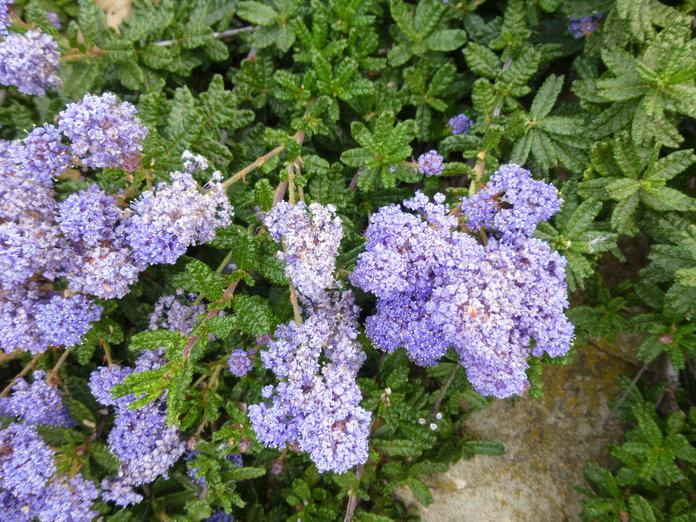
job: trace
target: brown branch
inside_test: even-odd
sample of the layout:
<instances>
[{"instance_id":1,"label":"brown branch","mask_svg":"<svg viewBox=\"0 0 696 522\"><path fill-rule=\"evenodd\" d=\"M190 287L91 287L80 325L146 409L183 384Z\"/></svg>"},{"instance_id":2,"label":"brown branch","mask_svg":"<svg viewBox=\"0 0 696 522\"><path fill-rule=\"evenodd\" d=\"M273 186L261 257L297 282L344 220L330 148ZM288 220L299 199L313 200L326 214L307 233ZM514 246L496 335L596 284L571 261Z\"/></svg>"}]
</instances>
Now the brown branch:
<instances>
[{"instance_id":1,"label":"brown branch","mask_svg":"<svg viewBox=\"0 0 696 522\"><path fill-rule=\"evenodd\" d=\"M352 519L360 499L357 495L351 495L348 501L346 514L343 522L351 522ZM364 469L364 464L358 464L356 471L356 475L358 479L358 486Z\"/></svg>"},{"instance_id":2,"label":"brown branch","mask_svg":"<svg viewBox=\"0 0 696 522\"><path fill-rule=\"evenodd\" d=\"M434 419L437 413L449 387L450 387L453 382L455 378L457 373L461 367L461 364L456 364L455 368L452 371L444 385L431 411L430 418L431 422Z\"/></svg>"}]
</instances>

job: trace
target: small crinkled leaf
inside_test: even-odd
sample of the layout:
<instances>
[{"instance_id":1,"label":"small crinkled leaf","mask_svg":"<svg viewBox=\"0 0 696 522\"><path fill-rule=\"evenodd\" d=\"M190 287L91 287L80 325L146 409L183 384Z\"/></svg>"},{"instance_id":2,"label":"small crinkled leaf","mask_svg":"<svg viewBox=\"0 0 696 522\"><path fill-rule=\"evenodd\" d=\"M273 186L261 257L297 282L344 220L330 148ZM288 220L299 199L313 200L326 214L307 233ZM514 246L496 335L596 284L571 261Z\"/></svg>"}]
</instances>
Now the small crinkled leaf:
<instances>
[{"instance_id":1,"label":"small crinkled leaf","mask_svg":"<svg viewBox=\"0 0 696 522\"><path fill-rule=\"evenodd\" d=\"M129 349L136 352L144 350L154 350L163 347L169 349L179 345L183 347L186 337L179 332L169 330L160 329L141 332L132 336L130 340Z\"/></svg>"},{"instance_id":2,"label":"small crinkled leaf","mask_svg":"<svg viewBox=\"0 0 696 522\"><path fill-rule=\"evenodd\" d=\"M187 291L203 295L211 301L217 301L221 299L226 288L227 284L223 276L215 272L205 263L196 259L193 259L188 262L184 271L177 274L171 278L173 284Z\"/></svg>"},{"instance_id":3,"label":"small crinkled leaf","mask_svg":"<svg viewBox=\"0 0 696 522\"><path fill-rule=\"evenodd\" d=\"M274 314L267 301L260 296L252 295L239 294L234 297L233 303L238 327L243 332L253 335L263 335L272 331L277 322Z\"/></svg>"}]
</instances>

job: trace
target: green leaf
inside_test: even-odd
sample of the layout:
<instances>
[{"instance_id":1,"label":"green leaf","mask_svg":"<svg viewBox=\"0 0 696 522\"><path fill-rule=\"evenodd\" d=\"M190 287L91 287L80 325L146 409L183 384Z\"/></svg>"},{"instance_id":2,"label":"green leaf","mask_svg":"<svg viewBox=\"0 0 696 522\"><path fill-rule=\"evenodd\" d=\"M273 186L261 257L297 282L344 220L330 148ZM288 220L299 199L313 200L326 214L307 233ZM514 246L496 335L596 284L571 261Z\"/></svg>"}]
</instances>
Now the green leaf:
<instances>
[{"instance_id":1,"label":"green leaf","mask_svg":"<svg viewBox=\"0 0 696 522\"><path fill-rule=\"evenodd\" d=\"M634 494L629 497L628 502L629 512L632 522L657 522L652 508L649 502L644 497Z\"/></svg>"},{"instance_id":2,"label":"green leaf","mask_svg":"<svg viewBox=\"0 0 696 522\"><path fill-rule=\"evenodd\" d=\"M138 352L144 350L155 350L162 347L168 350L175 347L183 347L187 337L178 332L167 330L159 329L141 332L132 336L130 340L129 348L131 351Z\"/></svg>"},{"instance_id":3,"label":"green leaf","mask_svg":"<svg viewBox=\"0 0 696 522\"><path fill-rule=\"evenodd\" d=\"M548 115L554 106L563 86L564 76L549 75L537 92L530 109L530 114L534 119L542 118Z\"/></svg>"},{"instance_id":4,"label":"green leaf","mask_svg":"<svg viewBox=\"0 0 696 522\"><path fill-rule=\"evenodd\" d=\"M278 13L271 7L256 1L241 1L237 7L237 16L254 24L265 26L267 26L275 24L278 18Z\"/></svg>"},{"instance_id":5,"label":"green leaf","mask_svg":"<svg viewBox=\"0 0 696 522\"><path fill-rule=\"evenodd\" d=\"M409 477L407 483L414 496L422 505L427 506L434 502L432 495L427 485L423 481L416 477Z\"/></svg>"},{"instance_id":6,"label":"green leaf","mask_svg":"<svg viewBox=\"0 0 696 522\"><path fill-rule=\"evenodd\" d=\"M277 321L267 301L261 297L256 295L252 296L241 294L234 296L234 308L238 326L241 331L253 335L262 335L271 332L277 323Z\"/></svg>"},{"instance_id":7,"label":"green leaf","mask_svg":"<svg viewBox=\"0 0 696 522\"><path fill-rule=\"evenodd\" d=\"M392 457L396 456L411 457L415 457L421 454L423 450L421 448L417 443L407 439L395 439L391 440L383 439L373 439L372 442L373 449L383 453L388 456Z\"/></svg>"},{"instance_id":8,"label":"green leaf","mask_svg":"<svg viewBox=\"0 0 696 522\"><path fill-rule=\"evenodd\" d=\"M463 51L468 67L480 76L493 80L498 74L502 66L500 59L494 52L487 48L472 41L467 46Z\"/></svg>"},{"instance_id":9,"label":"green leaf","mask_svg":"<svg viewBox=\"0 0 696 522\"><path fill-rule=\"evenodd\" d=\"M466 43L466 34L463 30L455 29L448 29L436 31L423 42L429 50L436 51L445 52L454 50Z\"/></svg>"},{"instance_id":10,"label":"green leaf","mask_svg":"<svg viewBox=\"0 0 696 522\"><path fill-rule=\"evenodd\" d=\"M205 263L196 259L192 259L187 264L184 271L177 274L171 278L173 284L187 291L204 295L209 301L217 301L221 299L226 288L227 284L223 276L215 272Z\"/></svg>"},{"instance_id":11,"label":"green leaf","mask_svg":"<svg viewBox=\"0 0 696 522\"><path fill-rule=\"evenodd\" d=\"M111 473L115 473L118 472L120 465L119 459L112 453L107 445L99 441L92 441L87 446L90 456L101 466Z\"/></svg>"},{"instance_id":12,"label":"green leaf","mask_svg":"<svg viewBox=\"0 0 696 522\"><path fill-rule=\"evenodd\" d=\"M239 468L234 468L226 472L226 476L227 474L231 480L239 481L253 479L265 475L267 472L265 468L261 467L237 467Z\"/></svg>"}]
</instances>

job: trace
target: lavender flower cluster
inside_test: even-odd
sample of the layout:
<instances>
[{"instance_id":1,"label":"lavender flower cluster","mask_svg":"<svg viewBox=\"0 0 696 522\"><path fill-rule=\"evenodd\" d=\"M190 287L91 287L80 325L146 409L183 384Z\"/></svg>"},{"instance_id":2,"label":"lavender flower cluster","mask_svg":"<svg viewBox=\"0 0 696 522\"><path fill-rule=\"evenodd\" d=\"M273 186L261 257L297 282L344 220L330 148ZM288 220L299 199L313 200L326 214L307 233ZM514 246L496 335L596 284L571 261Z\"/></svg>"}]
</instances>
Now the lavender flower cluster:
<instances>
[{"instance_id":1,"label":"lavender flower cluster","mask_svg":"<svg viewBox=\"0 0 696 522\"><path fill-rule=\"evenodd\" d=\"M8 34L7 30L7 26L11 24L11 17L9 11L10 5L13 4L14 0L0 0L0 37Z\"/></svg>"},{"instance_id":2,"label":"lavender flower cluster","mask_svg":"<svg viewBox=\"0 0 696 522\"><path fill-rule=\"evenodd\" d=\"M48 35L36 30L30 30L23 34L12 33L7 35L6 25L8 21L7 10L7 2L0 5L0 34L4 34L4 38L0 43L0 84L16 86L21 93L32 95L44 95L47 89L54 88L62 85L62 81L56 74L60 65L60 54L57 43Z\"/></svg>"},{"instance_id":3,"label":"lavender flower cluster","mask_svg":"<svg viewBox=\"0 0 696 522\"><path fill-rule=\"evenodd\" d=\"M448 122L450 128L453 135L467 134L470 128L473 124L473 121L469 117L464 114L458 114L458 115L451 117Z\"/></svg>"},{"instance_id":4,"label":"lavender flower cluster","mask_svg":"<svg viewBox=\"0 0 696 522\"><path fill-rule=\"evenodd\" d=\"M285 246L286 273L297 289L307 318L301 325L294 321L279 326L266 351L260 352L263 365L272 371L280 381L277 385L264 387L263 396L271 402L250 406L248 411L250 420L259 440L268 447L283 448L288 445L308 453L320 472L331 471L342 473L367 460L370 413L360 407L361 393L355 378L366 356L357 341L359 308L355 304L353 294L336 290L337 282L334 276L335 260L342 235L341 222L332 206L281 203L264 218L272 238ZM239 350L230 357L231 370L241 373L249 367Z\"/></svg>"},{"instance_id":5,"label":"lavender flower cluster","mask_svg":"<svg viewBox=\"0 0 696 522\"><path fill-rule=\"evenodd\" d=\"M560 203L554 187L531 179L529 172L515 165L505 165L493 176L488 186L460 202L469 226L488 227L491 234L485 245L458 229L459 219L445 204L445 197L438 193L432 202L422 193L403 203L382 208L371 217L367 233L367 251L361 254L351 278L353 285L378 296L376 313L366 320L366 332L376 347L389 352L403 346L412 360L421 365L434 365L451 345L455 348L474 388L482 394L502 398L524 393L528 386L527 359L547 353L552 357L563 355L570 347L574 329L562 311L568 306L565 278L565 259L552 250L546 242L529 237L536 223L553 215ZM508 205L498 205L501 197Z\"/></svg>"},{"instance_id":6,"label":"lavender flower cluster","mask_svg":"<svg viewBox=\"0 0 696 522\"><path fill-rule=\"evenodd\" d=\"M69 415L67 409L63 403L58 388L47 383L44 378L47 374L43 371L34 371L34 382L28 384L25 379L21 378L14 383L12 396L0 399L0 415L20 418L25 424L65 427L71 427L75 425L74 421Z\"/></svg>"},{"instance_id":7,"label":"lavender flower cluster","mask_svg":"<svg viewBox=\"0 0 696 522\"><path fill-rule=\"evenodd\" d=\"M603 13L599 13L592 16L577 18L570 18L569 23L568 30L573 37L577 39L590 36L592 34L598 29L600 22L604 15Z\"/></svg>"},{"instance_id":8,"label":"lavender flower cluster","mask_svg":"<svg viewBox=\"0 0 696 522\"><path fill-rule=\"evenodd\" d=\"M129 408L136 397L130 396L114 399L111 394L111 389L133 372L137 373L158 368L165 362L162 349L144 352L137 360L134 369L114 365L110 367L100 367L92 373L89 383L91 391L100 403L116 408L114 425L107 438L110 451L120 459L120 467L116 478L102 480L102 498L107 501L112 501L121 506L126 506L140 502L143 497L132 488L152 482L159 476L166 476L169 469L185 453L186 444L177 426L168 427L166 421L166 408L165 395L139 409Z\"/></svg>"},{"instance_id":9,"label":"lavender flower cluster","mask_svg":"<svg viewBox=\"0 0 696 522\"><path fill-rule=\"evenodd\" d=\"M98 514L91 506L100 493L91 481L86 480L78 473L71 478L58 474L54 461L55 453L39 435L34 424L42 424L54 426L69 426L75 423L67 414L56 390L43 381L43 372L35 372L35 382L30 385L23 381L17 383L13 396L1 404L2 415L12 415L21 418L26 423L12 423L0 432L0 506L4 520L27 522L37 519L43 522L65 522L90 520Z\"/></svg>"},{"instance_id":10,"label":"lavender flower cluster","mask_svg":"<svg viewBox=\"0 0 696 522\"><path fill-rule=\"evenodd\" d=\"M321 297L325 289L337 285L333 274L335 267L335 260L343 234L340 218L336 217L336 208L332 205L325 206L318 203L311 203L308 207L303 201L296 204L281 202L263 216L263 222L275 242L282 243L285 252L278 252L278 257L286 263L285 272L300 293L310 299Z\"/></svg>"},{"instance_id":11,"label":"lavender flower cluster","mask_svg":"<svg viewBox=\"0 0 696 522\"><path fill-rule=\"evenodd\" d=\"M185 152L186 171L171 173L172 184L160 182L155 190L147 191L127 208L122 208L118 199L93 185L56 204L52 181L68 167L72 153L90 165L128 168L140 162L141 141L147 132L134 115L135 108L129 104L117 104L113 95L106 94L101 97L87 95L80 103L70 105L59 117L58 128L48 125L34 129L24 140L0 141L0 197L6 202L0 211L0 349L8 353L17 349L40 354L51 345L68 346L81 342L93 322L99 319L102 309L87 296L108 299L124 297L140 272L152 263L173 263L191 245L210 241L217 227L229 224L232 210L216 172L203 193L192 178L193 171L206 165L206 161ZM59 293L53 290L53 281L65 277L69 291ZM73 140L71 147L63 144L61 132Z\"/></svg>"},{"instance_id":12,"label":"lavender flower cluster","mask_svg":"<svg viewBox=\"0 0 696 522\"><path fill-rule=\"evenodd\" d=\"M330 470L341 474L354 466L366 462L368 455L368 439L371 414L358 405L362 398L355 377L365 358L357 340L359 308L355 306L352 292L327 292L323 301L315 301L305 322L299 325L293 321L278 328L268 350L260 355L264 366L273 371L281 381L275 386L266 386L264 396L272 402L249 406L249 417L259 440L268 447L283 448L289 444L308 454L321 473Z\"/></svg>"}]
</instances>

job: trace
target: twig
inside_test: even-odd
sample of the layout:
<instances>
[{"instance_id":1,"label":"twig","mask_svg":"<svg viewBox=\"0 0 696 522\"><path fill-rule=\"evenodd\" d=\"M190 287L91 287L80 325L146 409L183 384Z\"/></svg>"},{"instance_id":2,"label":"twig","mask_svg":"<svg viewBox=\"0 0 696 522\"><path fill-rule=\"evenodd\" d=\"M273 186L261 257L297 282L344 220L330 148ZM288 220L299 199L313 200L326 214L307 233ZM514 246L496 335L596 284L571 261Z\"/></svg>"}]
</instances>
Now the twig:
<instances>
[{"instance_id":1,"label":"twig","mask_svg":"<svg viewBox=\"0 0 696 522\"><path fill-rule=\"evenodd\" d=\"M303 324L302 318L295 288L292 284L289 285L290 293L290 300L292 304L295 322L298 326Z\"/></svg>"},{"instance_id":2,"label":"twig","mask_svg":"<svg viewBox=\"0 0 696 522\"><path fill-rule=\"evenodd\" d=\"M100 340L100 344L104 350L105 354L105 358L107 362L108 368L110 368L113 366L113 362L111 354L110 347L108 343L105 339L101 338Z\"/></svg>"},{"instance_id":3,"label":"twig","mask_svg":"<svg viewBox=\"0 0 696 522\"><path fill-rule=\"evenodd\" d=\"M455 368L452 371L440 392L438 397L432 408L430 416L431 422L435 417L444 398L448 389L451 385L455 378L457 373L461 366L460 364L456 364Z\"/></svg>"},{"instance_id":4,"label":"twig","mask_svg":"<svg viewBox=\"0 0 696 522\"><path fill-rule=\"evenodd\" d=\"M485 175L487 152L485 151L480 151L477 155L477 161L473 170L474 178L472 181L469 192L472 194L476 192L481 183L484 173ZM498 100L496 100L491 116L492 120L500 115L502 108ZM501 70L501 73L506 71L512 63L512 58L508 58L504 63Z\"/></svg>"},{"instance_id":5,"label":"twig","mask_svg":"<svg viewBox=\"0 0 696 522\"><path fill-rule=\"evenodd\" d=\"M58 372L69 355L72 351L75 346L65 349L64 351L54 367L50 370L49 375L56 376Z\"/></svg>"},{"instance_id":6,"label":"twig","mask_svg":"<svg viewBox=\"0 0 696 522\"><path fill-rule=\"evenodd\" d=\"M23 377L28 373L33 370L40 360L45 356L45 352L36 355L22 371L13 378L12 378L10 382L0 393L0 398L5 397L11 390L17 380Z\"/></svg>"},{"instance_id":7,"label":"twig","mask_svg":"<svg viewBox=\"0 0 696 522\"><path fill-rule=\"evenodd\" d=\"M242 179L244 179L246 175L257 168L261 167L265 162L281 153L286 147L286 145L280 145L270 151L266 154L257 158L250 164L236 173L229 179L222 183L222 187L226 189L232 184ZM302 144L305 135L304 131L299 130L293 137L300 144Z\"/></svg>"},{"instance_id":8,"label":"twig","mask_svg":"<svg viewBox=\"0 0 696 522\"><path fill-rule=\"evenodd\" d=\"M213 33L213 38L220 39L224 39L230 37L235 36L242 33L256 30L258 28L255 26L247 26L241 28L229 29L225 31ZM173 39L169 40L165 40L161 41L153 42L153 45L158 46L164 47L173 45L179 42L180 40Z\"/></svg>"},{"instance_id":9,"label":"twig","mask_svg":"<svg viewBox=\"0 0 696 522\"><path fill-rule=\"evenodd\" d=\"M360 499L357 495L351 495L348 501L346 514L343 522L351 522L352 519ZM364 464L358 464L356 471L356 475L358 479L358 484L359 484L364 468Z\"/></svg>"}]
</instances>

